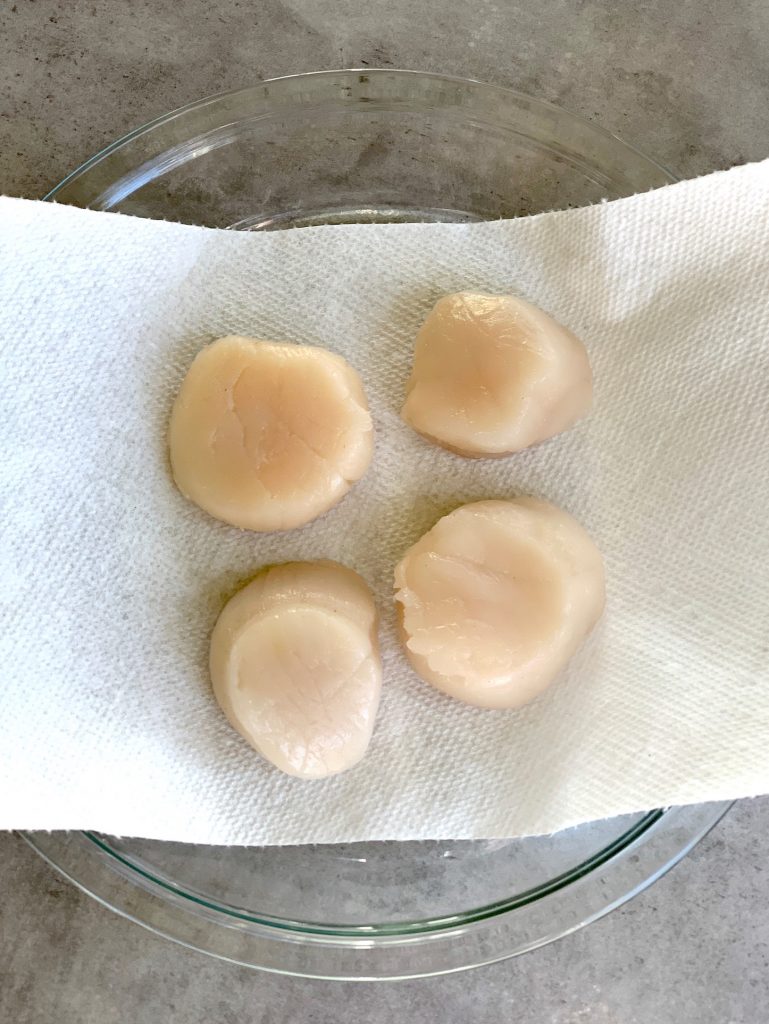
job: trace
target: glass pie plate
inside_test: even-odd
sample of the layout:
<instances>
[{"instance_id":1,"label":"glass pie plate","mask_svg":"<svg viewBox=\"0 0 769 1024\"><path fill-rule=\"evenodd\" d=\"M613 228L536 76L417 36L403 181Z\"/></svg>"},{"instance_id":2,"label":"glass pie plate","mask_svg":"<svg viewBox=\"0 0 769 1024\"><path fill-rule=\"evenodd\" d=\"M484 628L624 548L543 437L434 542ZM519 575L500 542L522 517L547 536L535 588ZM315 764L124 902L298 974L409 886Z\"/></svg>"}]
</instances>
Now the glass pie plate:
<instances>
[{"instance_id":1,"label":"glass pie plate","mask_svg":"<svg viewBox=\"0 0 769 1024\"><path fill-rule=\"evenodd\" d=\"M167 937L220 958L266 970L315 977L362 979L412 977L455 971L516 955L560 937L604 914L642 890L686 854L727 809L725 804L663 809L585 825L548 837L481 841L389 842L278 848L206 847L113 837L83 832L29 834L26 839L66 877L112 909ZM594 125L543 102L503 89L448 77L392 70L322 72L283 78L193 104L159 118L111 145L65 179L47 198L63 203L219 227L253 230L360 221L466 221L523 215L622 196L669 183L673 176L641 153Z\"/></svg>"}]
</instances>

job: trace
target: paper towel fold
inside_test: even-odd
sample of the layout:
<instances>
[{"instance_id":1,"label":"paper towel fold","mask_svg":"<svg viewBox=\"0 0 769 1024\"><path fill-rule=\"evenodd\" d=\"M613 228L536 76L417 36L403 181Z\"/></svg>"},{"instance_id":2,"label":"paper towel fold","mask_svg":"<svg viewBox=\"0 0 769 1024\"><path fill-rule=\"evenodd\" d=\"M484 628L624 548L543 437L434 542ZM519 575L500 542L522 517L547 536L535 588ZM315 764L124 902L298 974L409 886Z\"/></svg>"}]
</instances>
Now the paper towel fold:
<instances>
[{"instance_id":1,"label":"paper towel fold","mask_svg":"<svg viewBox=\"0 0 769 1024\"><path fill-rule=\"evenodd\" d=\"M1 577L0 828L86 828L127 835L223 844L508 836L551 831L586 820L663 805L769 792L769 185L769 161L587 209L488 224L335 226L262 234L225 232L10 199L0 200ZM438 694L411 673L395 639L390 580L397 558L440 515L466 500L537 494L565 507L587 526L606 556L609 601L604 622L560 680L541 699L518 712L490 712L466 707ZM320 345L340 353L361 372L378 431L374 464L366 477L334 511L299 531L270 535L243 533L213 520L182 498L169 479L165 436L171 400L193 356L202 345L225 332ZM359 571L375 589L383 619L384 696L370 752L358 768L313 784L285 777L261 760L228 726L211 697L206 662L209 632L225 599L263 563L315 557L338 559ZM595 371L596 406L590 419L553 441L506 460L464 461L417 438L398 418L415 332L437 296L461 288L520 294L547 310L585 339Z\"/></svg>"}]
</instances>

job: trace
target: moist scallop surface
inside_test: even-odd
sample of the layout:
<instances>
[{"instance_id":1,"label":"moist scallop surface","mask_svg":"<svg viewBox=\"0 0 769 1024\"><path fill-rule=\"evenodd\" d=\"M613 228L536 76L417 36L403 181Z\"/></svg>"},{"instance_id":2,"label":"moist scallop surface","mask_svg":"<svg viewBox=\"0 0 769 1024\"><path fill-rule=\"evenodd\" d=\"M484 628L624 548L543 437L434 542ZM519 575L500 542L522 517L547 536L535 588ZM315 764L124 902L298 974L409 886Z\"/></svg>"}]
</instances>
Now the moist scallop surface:
<instances>
[{"instance_id":1,"label":"moist scallop surface","mask_svg":"<svg viewBox=\"0 0 769 1024\"><path fill-rule=\"evenodd\" d=\"M604 604L604 572L602 556L584 529L569 514L537 498L475 502L461 507L444 517L407 551L395 570L395 591L406 654L417 674L439 690L466 703L489 708L515 708L534 698L555 679L601 616Z\"/></svg>"},{"instance_id":2,"label":"moist scallop surface","mask_svg":"<svg viewBox=\"0 0 769 1024\"><path fill-rule=\"evenodd\" d=\"M261 532L291 529L306 524L338 503L369 466L373 449L373 430L365 395L358 374L338 355L320 348L228 336L211 343L196 356L181 386L172 411L168 436L173 477L181 493L213 516L234 526Z\"/></svg>"},{"instance_id":3,"label":"moist scallop surface","mask_svg":"<svg viewBox=\"0 0 769 1024\"><path fill-rule=\"evenodd\" d=\"M332 561L286 563L265 569L226 604L213 630L210 646L210 669L214 694L231 725L266 759L287 774L307 779L322 778L349 769L365 755L371 737L380 697L382 674L377 638L377 616L373 598L364 580L353 571Z\"/></svg>"},{"instance_id":4,"label":"moist scallop surface","mask_svg":"<svg viewBox=\"0 0 769 1024\"><path fill-rule=\"evenodd\" d=\"M586 349L575 335L533 304L515 297L464 292L445 296L438 301L418 332L402 418L419 433L437 444L467 457L497 457L519 451L568 429L589 412L592 402L592 375Z\"/></svg>"}]
</instances>

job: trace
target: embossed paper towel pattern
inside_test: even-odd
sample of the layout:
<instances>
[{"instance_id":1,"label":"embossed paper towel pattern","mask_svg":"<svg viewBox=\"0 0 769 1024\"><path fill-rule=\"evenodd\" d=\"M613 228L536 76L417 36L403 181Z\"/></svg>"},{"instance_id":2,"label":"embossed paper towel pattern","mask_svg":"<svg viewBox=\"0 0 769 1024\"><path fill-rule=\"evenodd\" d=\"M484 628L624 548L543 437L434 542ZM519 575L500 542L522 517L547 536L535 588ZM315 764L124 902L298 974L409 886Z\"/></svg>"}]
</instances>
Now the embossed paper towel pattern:
<instances>
[{"instance_id":1,"label":"embossed paper towel pattern","mask_svg":"<svg viewBox=\"0 0 769 1024\"><path fill-rule=\"evenodd\" d=\"M587 209L491 224L337 226L262 234L224 232L8 199L0 200L0 430L1 571L0 828L87 828L128 835L214 843L295 843L385 838L490 837L553 831L582 821L662 805L769 792L769 454L769 164L759 164ZM446 699L412 675L395 639L391 592L393 566L408 546L442 514L464 501L529 492L557 502L585 524L605 554L609 599L604 622L560 681L535 703L517 712L480 711ZM344 355L365 379L377 431L375 462L367 476L333 512L299 531L260 537L209 519L174 489L167 464L166 431L171 399L196 350L225 332L320 345ZM384 696L369 755L351 772L316 784L290 779L263 763L227 725L212 699L206 666L209 633L226 597L264 563L323 556L350 564L374 586L383 618ZM517 293L543 307L585 340L595 372L596 404L592 417L563 436L507 460L467 462L427 445L398 419L416 329L437 296L460 288Z\"/></svg>"}]
</instances>

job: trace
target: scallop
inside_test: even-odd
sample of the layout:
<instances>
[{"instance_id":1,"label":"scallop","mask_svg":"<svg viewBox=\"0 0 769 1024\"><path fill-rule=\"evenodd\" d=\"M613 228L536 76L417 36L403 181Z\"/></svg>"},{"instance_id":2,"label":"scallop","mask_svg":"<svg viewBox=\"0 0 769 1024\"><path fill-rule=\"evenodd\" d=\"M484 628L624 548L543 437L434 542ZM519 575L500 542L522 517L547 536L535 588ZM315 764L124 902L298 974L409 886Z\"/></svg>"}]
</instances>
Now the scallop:
<instances>
[{"instance_id":1,"label":"scallop","mask_svg":"<svg viewBox=\"0 0 769 1024\"><path fill-rule=\"evenodd\" d=\"M425 438L468 458L498 456L517 452L566 430L589 412L592 401L592 375L586 348L572 333L534 305L516 297L464 292L442 297L431 311L416 338L413 366L401 417Z\"/></svg>"},{"instance_id":2,"label":"scallop","mask_svg":"<svg viewBox=\"0 0 769 1024\"><path fill-rule=\"evenodd\" d=\"M371 592L362 578L353 571L332 561L286 563L265 569L226 604L214 628L210 648L210 669L214 695L230 723L262 756L286 774L314 780L341 772L355 765L365 754L371 737L380 696L382 673L377 640L377 616Z\"/></svg>"},{"instance_id":3,"label":"scallop","mask_svg":"<svg viewBox=\"0 0 769 1024\"><path fill-rule=\"evenodd\" d=\"M366 399L359 376L340 356L319 348L229 336L213 342L196 356L183 382L172 411L169 435L171 465L175 482L182 493L214 517L235 526L256 531L287 530L307 523L333 507L366 472L372 458L373 432Z\"/></svg>"},{"instance_id":4,"label":"scallop","mask_svg":"<svg viewBox=\"0 0 769 1024\"><path fill-rule=\"evenodd\" d=\"M416 673L439 690L466 703L489 708L516 708L537 696L555 679L601 616L604 604L604 573L601 555L588 534L570 515L551 504L532 498L475 502L461 507L444 517L407 552L395 570L395 589L406 653Z\"/></svg>"}]
</instances>

